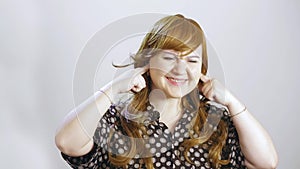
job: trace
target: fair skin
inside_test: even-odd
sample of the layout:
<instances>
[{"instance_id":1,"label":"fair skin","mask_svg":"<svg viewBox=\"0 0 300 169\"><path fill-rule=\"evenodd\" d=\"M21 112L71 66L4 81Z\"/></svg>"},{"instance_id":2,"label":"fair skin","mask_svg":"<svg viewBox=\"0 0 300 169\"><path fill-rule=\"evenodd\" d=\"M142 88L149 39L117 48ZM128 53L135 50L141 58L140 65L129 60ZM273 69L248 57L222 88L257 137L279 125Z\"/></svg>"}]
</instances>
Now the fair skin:
<instances>
[{"instance_id":1,"label":"fair skin","mask_svg":"<svg viewBox=\"0 0 300 169\"><path fill-rule=\"evenodd\" d=\"M177 122L181 117L182 112L180 106L181 97L193 90L201 79L203 83L200 89L204 96L210 100L226 106L232 116L244 109L244 104L240 101L218 81L201 74L201 60L193 56L199 56L195 52L179 58L167 58L172 56L173 52L175 57L179 53L169 50L165 51L170 53L165 53L160 57L154 56L150 59L150 63L144 67L131 70L124 73L113 81L106 85L101 89L111 98L120 93L132 91L138 92L146 87L145 79L141 76L149 70L153 83L152 85L153 89L149 97L151 103L161 114L160 121L164 122L172 132ZM92 136L96 129L99 120L107 110L111 103L107 96L101 92L97 93L68 114L63 122L62 126L58 129L55 140L58 147L63 153L72 156L80 156L89 152L93 145ZM251 114L247 109L246 111L232 118L233 122L237 129L242 150L246 160L246 166L249 168L267 168L276 168L278 159L276 152L271 139L267 132ZM160 64L165 62L173 64Z\"/></svg>"},{"instance_id":2,"label":"fair skin","mask_svg":"<svg viewBox=\"0 0 300 169\"><path fill-rule=\"evenodd\" d=\"M247 109L238 115L233 117L232 119L235 126L239 135L239 138L242 151L245 156L245 162L246 166L250 169L265 168L276 168L278 162L278 158L277 153L270 137L266 130L262 127L260 123L254 118L250 112ZM244 109L245 105L241 102L228 90L219 82L216 80L202 75L201 80L204 81L204 85L201 87L204 95L206 97L210 100L221 104L227 107L230 113L230 114L234 115ZM223 98L225 94L225 99Z\"/></svg>"},{"instance_id":3,"label":"fair skin","mask_svg":"<svg viewBox=\"0 0 300 169\"><path fill-rule=\"evenodd\" d=\"M200 56L195 52L190 53L183 57L178 58L179 53L172 50L163 50L158 54L150 59L150 76L152 80L152 88L156 90L155 94L150 95L150 101L154 106L161 114L160 120L164 122L168 127L171 132L173 132L177 122L181 117L182 112L180 106L181 98L185 95L189 93L197 86L201 73L201 64L202 64ZM198 53L201 53L201 48L198 48ZM162 94L156 94L159 90ZM162 95L163 93L164 97L158 97Z\"/></svg>"}]
</instances>

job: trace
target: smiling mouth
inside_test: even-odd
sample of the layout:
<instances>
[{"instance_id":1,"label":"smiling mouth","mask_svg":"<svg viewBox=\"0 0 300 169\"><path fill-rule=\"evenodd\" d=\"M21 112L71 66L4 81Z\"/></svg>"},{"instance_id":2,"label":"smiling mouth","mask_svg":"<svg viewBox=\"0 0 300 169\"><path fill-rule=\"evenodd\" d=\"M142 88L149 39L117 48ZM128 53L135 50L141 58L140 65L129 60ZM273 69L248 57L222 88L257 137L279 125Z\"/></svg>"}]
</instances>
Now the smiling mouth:
<instances>
[{"instance_id":1,"label":"smiling mouth","mask_svg":"<svg viewBox=\"0 0 300 169\"><path fill-rule=\"evenodd\" d=\"M177 86L183 85L187 80L188 79L181 79L170 77L166 77L166 78L170 84Z\"/></svg>"}]
</instances>

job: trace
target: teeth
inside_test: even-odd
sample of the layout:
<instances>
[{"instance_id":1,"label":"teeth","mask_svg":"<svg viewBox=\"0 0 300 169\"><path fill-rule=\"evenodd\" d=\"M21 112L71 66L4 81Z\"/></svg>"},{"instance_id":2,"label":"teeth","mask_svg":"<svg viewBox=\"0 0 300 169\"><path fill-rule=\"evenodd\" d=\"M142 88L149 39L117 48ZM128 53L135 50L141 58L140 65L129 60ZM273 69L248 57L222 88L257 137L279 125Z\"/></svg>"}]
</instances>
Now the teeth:
<instances>
[{"instance_id":1,"label":"teeth","mask_svg":"<svg viewBox=\"0 0 300 169\"><path fill-rule=\"evenodd\" d=\"M175 82L178 83L185 82L185 80L183 79L179 79L169 78L170 80Z\"/></svg>"}]
</instances>

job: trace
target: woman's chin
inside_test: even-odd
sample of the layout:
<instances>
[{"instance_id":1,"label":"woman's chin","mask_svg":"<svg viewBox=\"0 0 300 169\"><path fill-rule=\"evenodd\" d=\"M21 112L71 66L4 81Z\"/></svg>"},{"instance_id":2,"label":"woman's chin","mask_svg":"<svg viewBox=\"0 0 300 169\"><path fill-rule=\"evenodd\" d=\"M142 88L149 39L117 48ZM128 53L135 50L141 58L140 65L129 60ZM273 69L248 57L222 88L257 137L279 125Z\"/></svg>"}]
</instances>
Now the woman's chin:
<instances>
[{"instance_id":1,"label":"woman's chin","mask_svg":"<svg viewBox=\"0 0 300 169\"><path fill-rule=\"evenodd\" d=\"M170 98L181 98L186 95L187 94L185 94L181 92L175 91L176 92L171 92L166 95Z\"/></svg>"}]
</instances>

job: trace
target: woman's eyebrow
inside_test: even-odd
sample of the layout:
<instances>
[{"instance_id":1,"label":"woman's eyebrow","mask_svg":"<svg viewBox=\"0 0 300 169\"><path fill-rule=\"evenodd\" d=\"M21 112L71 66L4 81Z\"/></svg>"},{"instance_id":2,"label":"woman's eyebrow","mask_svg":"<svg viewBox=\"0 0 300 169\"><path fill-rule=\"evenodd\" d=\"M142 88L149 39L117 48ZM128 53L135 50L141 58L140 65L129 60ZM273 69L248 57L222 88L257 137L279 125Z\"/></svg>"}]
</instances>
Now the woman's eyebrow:
<instances>
[{"instance_id":1,"label":"woman's eyebrow","mask_svg":"<svg viewBox=\"0 0 300 169\"><path fill-rule=\"evenodd\" d=\"M189 58L195 58L200 59L202 58L198 55L183 56L179 56L179 54L175 52L172 51L168 51L166 50L162 52L167 53L180 58L186 58L184 57Z\"/></svg>"},{"instance_id":2,"label":"woman's eyebrow","mask_svg":"<svg viewBox=\"0 0 300 169\"><path fill-rule=\"evenodd\" d=\"M171 51L162 51L165 53L171 54L175 56L179 56L177 55L179 54Z\"/></svg>"},{"instance_id":3,"label":"woman's eyebrow","mask_svg":"<svg viewBox=\"0 0 300 169\"><path fill-rule=\"evenodd\" d=\"M192 56L187 56L185 57L192 58L196 58L200 59L201 57L197 55L190 55Z\"/></svg>"}]
</instances>

